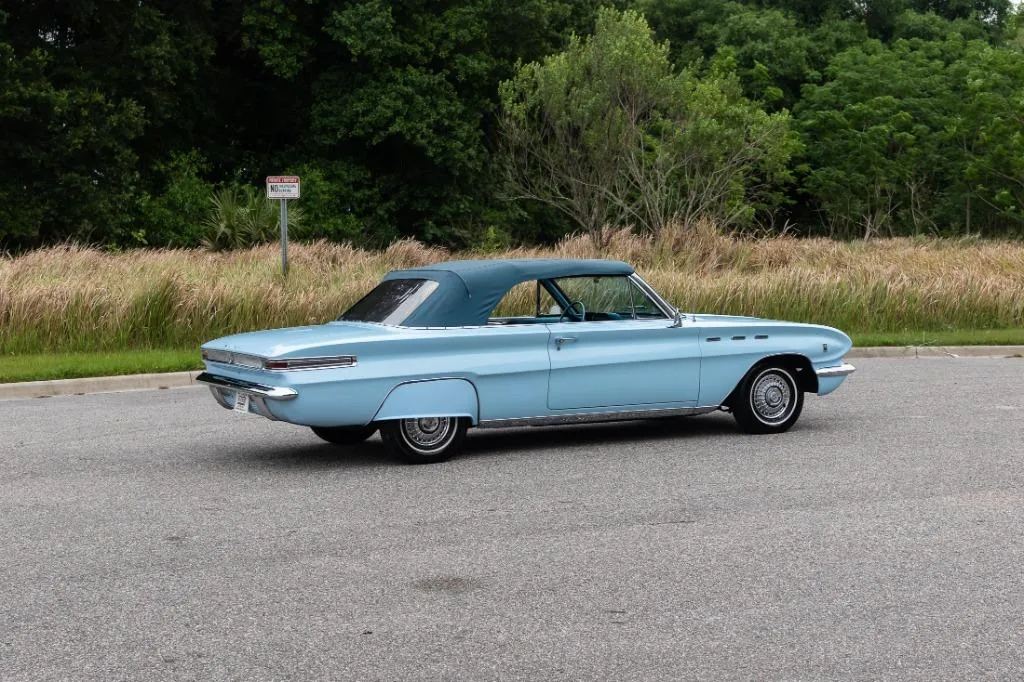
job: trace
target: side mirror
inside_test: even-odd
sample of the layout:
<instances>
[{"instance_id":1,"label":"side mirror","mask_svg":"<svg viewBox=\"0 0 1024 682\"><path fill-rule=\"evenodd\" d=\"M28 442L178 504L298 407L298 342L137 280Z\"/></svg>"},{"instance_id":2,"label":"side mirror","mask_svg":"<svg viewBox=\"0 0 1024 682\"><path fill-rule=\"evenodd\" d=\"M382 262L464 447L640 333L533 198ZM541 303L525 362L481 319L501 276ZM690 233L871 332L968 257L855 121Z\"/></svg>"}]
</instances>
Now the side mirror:
<instances>
[{"instance_id":1,"label":"side mirror","mask_svg":"<svg viewBox=\"0 0 1024 682\"><path fill-rule=\"evenodd\" d=\"M677 309L675 314L671 328L675 328L682 327L683 321L685 317L683 313Z\"/></svg>"}]
</instances>

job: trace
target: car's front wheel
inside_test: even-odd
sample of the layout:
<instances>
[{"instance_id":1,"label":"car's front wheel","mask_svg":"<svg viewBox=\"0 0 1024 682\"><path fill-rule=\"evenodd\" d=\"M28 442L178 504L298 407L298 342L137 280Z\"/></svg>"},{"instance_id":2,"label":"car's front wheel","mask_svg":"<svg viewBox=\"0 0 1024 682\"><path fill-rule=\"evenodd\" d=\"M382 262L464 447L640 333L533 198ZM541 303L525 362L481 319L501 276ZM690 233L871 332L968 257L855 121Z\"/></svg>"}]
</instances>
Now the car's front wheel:
<instances>
[{"instance_id":1,"label":"car's front wheel","mask_svg":"<svg viewBox=\"0 0 1024 682\"><path fill-rule=\"evenodd\" d=\"M454 455L462 445L469 423L467 419L458 417L429 417L386 421L380 424L382 440L396 456L404 462L418 464L444 461Z\"/></svg>"},{"instance_id":2,"label":"car's front wheel","mask_svg":"<svg viewBox=\"0 0 1024 682\"><path fill-rule=\"evenodd\" d=\"M377 427L374 423L373 425L350 427L311 427L312 432L325 441L338 445L351 445L360 443L366 440L377 431Z\"/></svg>"},{"instance_id":3,"label":"car's front wheel","mask_svg":"<svg viewBox=\"0 0 1024 682\"><path fill-rule=\"evenodd\" d=\"M789 429L798 419L802 410L804 397L791 369L783 366L769 365L761 365L750 371L745 378L730 406L738 425L747 433L780 433Z\"/></svg>"}]
</instances>

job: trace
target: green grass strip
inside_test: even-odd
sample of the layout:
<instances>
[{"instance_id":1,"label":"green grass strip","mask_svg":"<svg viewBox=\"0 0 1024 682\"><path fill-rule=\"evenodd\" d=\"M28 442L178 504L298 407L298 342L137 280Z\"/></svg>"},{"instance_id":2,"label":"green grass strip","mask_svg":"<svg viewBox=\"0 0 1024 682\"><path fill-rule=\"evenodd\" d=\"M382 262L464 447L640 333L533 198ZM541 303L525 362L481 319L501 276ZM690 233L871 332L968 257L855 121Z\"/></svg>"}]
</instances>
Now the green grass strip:
<instances>
[{"instance_id":1,"label":"green grass strip","mask_svg":"<svg viewBox=\"0 0 1024 682\"><path fill-rule=\"evenodd\" d=\"M855 346L860 347L883 346L961 346L984 345L1024 345L1024 328L1004 329L927 331L914 331L875 333L851 333Z\"/></svg>"},{"instance_id":2,"label":"green grass strip","mask_svg":"<svg viewBox=\"0 0 1024 682\"><path fill-rule=\"evenodd\" d=\"M133 350L118 352L86 353L64 353L0 356L0 383L150 373L184 371L202 369L198 348L191 349Z\"/></svg>"}]
</instances>

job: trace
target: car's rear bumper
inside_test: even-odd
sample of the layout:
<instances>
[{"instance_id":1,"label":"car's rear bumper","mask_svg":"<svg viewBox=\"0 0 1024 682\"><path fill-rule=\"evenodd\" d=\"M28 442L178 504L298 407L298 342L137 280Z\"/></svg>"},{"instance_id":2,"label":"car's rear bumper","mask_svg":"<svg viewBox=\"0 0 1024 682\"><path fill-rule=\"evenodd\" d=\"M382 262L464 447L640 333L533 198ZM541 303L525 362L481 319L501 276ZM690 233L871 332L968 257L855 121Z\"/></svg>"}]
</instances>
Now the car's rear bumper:
<instances>
[{"instance_id":1,"label":"car's rear bumper","mask_svg":"<svg viewBox=\"0 0 1024 682\"><path fill-rule=\"evenodd\" d=\"M209 385L243 392L255 396L273 400L290 400L298 397L298 392L291 388L269 386L243 380L221 376L204 372L196 377L196 381L209 384Z\"/></svg>"},{"instance_id":2,"label":"car's rear bumper","mask_svg":"<svg viewBox=\"0 0 1024 682\"><path fill-rule=\"evenodd\" d=\"M298 392L291 388L270 386L238 379L216 375L205 372L196 377L196 381L207 384L217 402L227 409L235 409L237 395L241 393L249 396L253 411L260 415L273 420L279 419L271 412L266 401L285 401L292 400L298 397Z\"/></svg>"}]
</instances>

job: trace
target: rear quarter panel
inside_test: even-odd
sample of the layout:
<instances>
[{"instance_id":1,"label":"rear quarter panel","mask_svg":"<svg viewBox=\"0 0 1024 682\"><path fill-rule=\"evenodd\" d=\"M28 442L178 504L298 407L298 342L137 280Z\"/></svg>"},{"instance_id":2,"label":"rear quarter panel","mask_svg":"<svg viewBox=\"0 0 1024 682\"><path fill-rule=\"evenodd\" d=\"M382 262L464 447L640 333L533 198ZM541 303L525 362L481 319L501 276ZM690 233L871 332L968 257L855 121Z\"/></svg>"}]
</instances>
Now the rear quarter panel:
<instances>
[{"instance_id":1,"label":"rear quarter panel","mask_svg":"<svg viewBox=\"0 0 1024 682\"><path fill-rule=\"evenodd\" d=\"M402 384L438 379L465 379L475 388L479 400L473 420L533 416L545 410L549 363L547 347L549 332L543 325L525 325L438 329L397 329L387 337L363 341L356 338L329 349L330 354L349 354L358 357L354 367L283 372L271 372L207 363L210 372L255 382L295 388L299 397L289 401L268 401L268 407L277 419L308 426L334 426L368 424L378 413L390 393ZM439 402L458 394L461 411L463 392L450 392L451 385L438 384L436 393L419 386L416 397L437 409Z\"/></svg>"}]
</instances>

